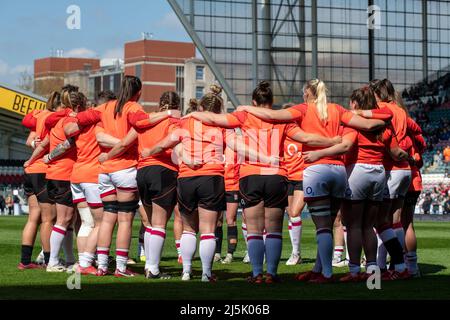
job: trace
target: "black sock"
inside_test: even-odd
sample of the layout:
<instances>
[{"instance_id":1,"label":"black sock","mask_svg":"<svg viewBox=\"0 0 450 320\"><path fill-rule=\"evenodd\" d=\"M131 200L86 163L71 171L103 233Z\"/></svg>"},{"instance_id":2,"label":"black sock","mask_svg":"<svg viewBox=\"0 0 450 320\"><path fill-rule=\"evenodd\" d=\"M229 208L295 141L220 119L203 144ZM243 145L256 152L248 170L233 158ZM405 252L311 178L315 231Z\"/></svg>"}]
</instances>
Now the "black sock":
<instances>
[{"instance_id":1,"label":"black sock","mask_svg":"<svg viewBox=\"0 0 450 320\"><path fill-rule=\"evenodd\" d=\"M223 237L223 231L222 226L218 226L220 227L216 227L215 233L216 241L216 248L215 253L221 254L222 243Z\"/></svg>"},{"instance_id":2,"label":"black sock","mask_svg":"<svg viewBox=\"0 0 450 320\"><path fill-rule=\"evenodd\" d=\"M33 246L27 245L22 245L21 250L21 263L25 265L27 265L31 263L32 254L33 250Z\"/></svg>"},{"instance_id":3,"label":"black sock","mask_svg":"<svg viewBox=\"0 0 450 320\"><path fill-rule=\"evenodd\" d=\"M238 233L237 226L228 226L227 231L228 249L228 253L232 254L235 252L237 245L237 241ZM235 243L231 243L231 240L235 240Z\"/></svg>"},{"instance_id":4,"label":"black sock","mask_svg":"<svg viewBox=\"0 0 450 320\"><path fill-rule=\"evenodd\" d=\"M390 269L392 270L395 265L404 263L403 249L400 243L397 238L393 238L383 243L384 244L386 249L390 256Z\"/></svg>"},{"instance_id":5,"label":"black sock","mask_svg":"<svg viewBox=\"0 0 450 320\"><path fill-rule=\"evenodd\" d=\"M50 252L45 252L45 251L43 252L44 256L44 261L46 265L48 265L50 257Z\"/></svg>"}]
</instances>

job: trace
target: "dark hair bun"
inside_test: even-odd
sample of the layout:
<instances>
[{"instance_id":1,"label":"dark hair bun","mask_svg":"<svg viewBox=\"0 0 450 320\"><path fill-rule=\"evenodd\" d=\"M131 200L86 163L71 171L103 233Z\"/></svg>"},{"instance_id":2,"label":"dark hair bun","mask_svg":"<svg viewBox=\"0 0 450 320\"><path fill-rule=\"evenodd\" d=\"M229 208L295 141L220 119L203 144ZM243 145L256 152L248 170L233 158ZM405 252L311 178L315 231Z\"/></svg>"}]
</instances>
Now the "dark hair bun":
<instances>
[{"instance_id":1,"label":"dark hair bun","mask_svg":"<svg viewBox=\"0 0 450 320\"><path fill-rule=\"evenodd\" d=\"M223 89L219 86L215 84L214 84L210 86L210 89L211 93L217 96L219 96L221 94L222 90Z\"/></svg>"},{"instance_id":2,"label":"dark hair bun","mask_svg":"<svg viewBox=\"0 0 450 320\"><path fill-rule=\"evenodd\" d=\"M270 84L268 81L262 81L258 84L258 88L263 89L261 90L266 90L270 88L271 85Z\"/></svg>"},{"instance_id":3,"label":"dark hair bun","mask_svg":"<svg viewBox=\"0 0 450 320\"><path fill-rule=\"evenodd\" d=\"M195 108L198 106L198 102L197 99L193 98L191 98L188 103L189 107L191 108Z\"/></svg>"}]
</instances>

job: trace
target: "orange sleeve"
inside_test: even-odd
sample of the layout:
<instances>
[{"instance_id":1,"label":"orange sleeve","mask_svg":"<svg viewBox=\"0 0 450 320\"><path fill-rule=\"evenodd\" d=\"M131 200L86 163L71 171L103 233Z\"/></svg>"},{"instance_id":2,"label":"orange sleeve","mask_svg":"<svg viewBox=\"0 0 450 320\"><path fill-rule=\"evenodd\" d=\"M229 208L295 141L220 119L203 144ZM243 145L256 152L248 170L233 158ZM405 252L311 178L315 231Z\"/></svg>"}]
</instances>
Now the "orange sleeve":
<instances>
[{"instance_id":1,"label":"orange sleeve","mask_svg":"<svg viewBox=\"0 0 450 320\"><path fill-rule=\"evenodd\" d=\"M410 136L406 135L404 139L399 142L398 144L401 149L406 151L410 149L412 147L413 143L413 142ZM395 140L397 139L392 139Z\"/></svg>"},{"instance_id":2,"label":"orange sleeve","mask_svg":"<svg viewBox=\"0 0 450 320\"><path fill-rule=\"evenodd\" d=\"M412 118L408 117L407 120L407 130L409 134L414 135L420 135L422 134L422 130L421 128Z\"/></svg>"},{"instance_id":3,"label":"orange sleeve","mask_svg":"<svg viewBox=\"0 0 450 320\"><path fill-rule=\"evenodd\" d=\"M350 122L354 115L354 114L343 107L339 105L336 105L341 117L341 122L345 124L346 126Z\"/></svg>"},{"instance_id":4,"label":"orange sleeve","mask_svg":"<svg viewBox=\"0 0 450 320\"><path fill-rule=\"evenodd\" d=\"M385 121L389 121L391 120L393 116L393 112L387 107L384 107L380 109L372 109L372 115L371 119L377 119Z\"/></svg>"},{"instance_id":5,"label":"orange sleeve","mask_svg":"<svg viewBox=\"0 0 450 320\"><path fill-rule=\"evenodd\" d=\"M247 113L243 111L237 111L226 115L229 129L230 128L233 128L240 127L245 121L247 117Z\"/></svg>"},{"instance_id":6,"label":"orange sleeve","mask_svg":"<svg viewBox=\"0 0 450 320\"><path fill-rule=\"evenodd\" d=\"M91 109L78 113L76 117L79 126L83 127L93 125L101 121L101 112L95 109Z\"/></svg>"},{"instance_id":7,"label":"orange sleeve","mask_svg":"<svg viewBox=\"0 0 450 320\"><path fill-rule=\"evenodd\" d=\"M140 130L147 129L153 126L150 122L149 114L148 114L141 110L137 111L128 113L128 121L133 128Z\"/></svg>"},{"instance_id":8,"label":"orange sleeve","mask_svg":"<svg viewBox=\"0 0 450 320\"><path fill-rule=\"evenodd\" d=\"M302 120L303 116L306 111L307 105L305 104L299 104L287 109L286 110L290 112L292 116L293 120L300 121Z\"/></svg>"},{"instance_id":9,"label":"orange sleeve","mask_svg":"<svg viewBox=\"0 0 450 320\"><path fill-rule=\"evenodd\" d=\"M422 135L420 134L416 135L415 134L412 138L414 145L419 153L421 154L424 153L425 150L427 146L425 141Z\"/></svg>"},{"instance_id":10,"label":"orange sleeve","mask_svg":"<svg viewBox=\"0 0 450 320\"><path fill-rule=\"evenodd\" d=\"M46 118L45 123L45 127L47 131L49 131L57 124L59 120L65 117L70 113L72 112L72 110L67 108L56 112L54 112L49 116Z\"/></svg>"},{"instance_id":11,"label":"orange sleeve","mask_svg":"<svg viewBox=\"0 0 450 320\"><path fill-rule=\"evenodd\" d=\"M33 111L32 113L28 113L23 119L22 121L22 125L31 130L31 131L35 131L36 129L37 121L35 117Z\"/></svg>"},{"instance_id":12,"label":"orange sleeve","mask_svg":"<svg viewBox=\"0 0 450 320\"><path fill-rule=\"evenodd\" d=\"M351 141L353 145L357 140L358 132L358 131L352 128L348 127L344 127L343 131L342 136L343 139Z\"/></svg>"}]
</instances>

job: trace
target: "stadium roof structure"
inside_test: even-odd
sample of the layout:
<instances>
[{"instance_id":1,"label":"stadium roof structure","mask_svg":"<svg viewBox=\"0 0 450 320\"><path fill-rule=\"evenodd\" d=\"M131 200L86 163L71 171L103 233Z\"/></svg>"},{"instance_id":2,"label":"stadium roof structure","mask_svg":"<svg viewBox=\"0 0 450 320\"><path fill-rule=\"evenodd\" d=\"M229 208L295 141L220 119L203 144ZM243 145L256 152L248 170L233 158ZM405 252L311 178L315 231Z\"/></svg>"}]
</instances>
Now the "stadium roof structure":
<instances>
[{"instance_id":1,"label":"stadium roof structure","mask_svg":"<svg viewBox=\"0 0 450 320\"><path fill-rule=\"evenodd\" d=\"M265 80L272 81L276 104L302 101L302 86L306 80L318 77L326 82L332 100L339 103L347 103L352 90L375 78L389 78L399 91L423 80L430 74L438 72L450 64L450 2L433 0L254 0L167 0L234 105L249 103L252 90L258 81Z\"/></svg>"}]
</instances>

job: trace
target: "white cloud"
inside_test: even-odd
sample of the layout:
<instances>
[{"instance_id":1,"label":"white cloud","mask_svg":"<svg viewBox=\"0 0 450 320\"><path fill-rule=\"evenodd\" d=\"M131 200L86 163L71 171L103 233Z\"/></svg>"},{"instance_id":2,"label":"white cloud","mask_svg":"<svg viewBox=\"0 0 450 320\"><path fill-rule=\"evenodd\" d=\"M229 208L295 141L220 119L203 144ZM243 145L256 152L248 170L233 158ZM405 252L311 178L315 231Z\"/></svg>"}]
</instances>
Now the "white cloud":
<instances>
[{"instance_id":1,"label":"white cloud","mask_svg":"<svg viewBox=\"0 0 450 320\"><path fill-rule=\"evenodd\" d=\"M85 58L93 58L97 57L97 53L94 51L90 49L82 47L78 48L75 48L68 51L64 53L64 57Z\"/></svg>"},{"instance_id":2,"label":"white cloud","mask_svg":"<svg viewBox=\"0 0 450 320\"><path fill-rule=\"evenodd\" d=\"M0 60L0 75L4 77L8 77L12 76L12 77L16 76L22 72L26 72L32 75L33 69L34 68L30 65L21 65L11 66L3 60Z\"/></svg>"},{"instance_id":3,"label":"white cloud","mask_svg":"<svg viewBox=\"0 0 450 320\"><path fill-rule=\"evenodd\" d=\"M20 75L20 73L25 72L26 72L30 75L34 74L33 73L33 67L30 65L22 65L10 66L9 64L2 60L0 60L0 82L17 86L19 81Z\"/></svg>"},{"instance_id":4,"label":"white cloud","mask_svg":"<svg viewBox=\"0 0 450 320\"><path fill-rule=\"evenodd\" d=\"M124 48L122 47L116 47L118 48L114 48L106 50L104 54L102 55L102 59L123 59L124 57Z\"/></svg>"},{"instance_id":5,"label":"white cloud","mask_svg":"<svg viewBox=\"0 0 450 320\"><path fill-rule=\"evenodd\" d=\"M12 68L11 69L11 73L15 74L16 73L26 72L30 74L33 73L33 67L30 65L18 65Z\"/></svg>"}]
</instances>

